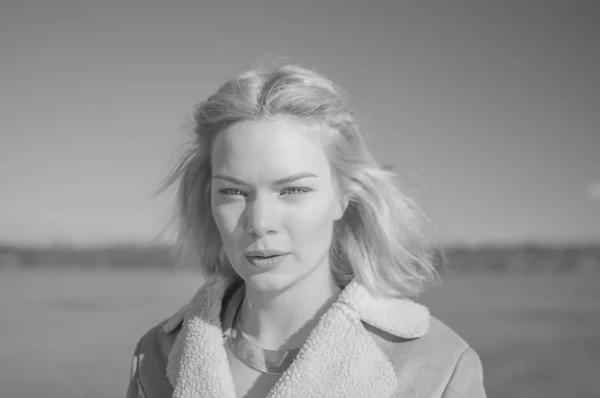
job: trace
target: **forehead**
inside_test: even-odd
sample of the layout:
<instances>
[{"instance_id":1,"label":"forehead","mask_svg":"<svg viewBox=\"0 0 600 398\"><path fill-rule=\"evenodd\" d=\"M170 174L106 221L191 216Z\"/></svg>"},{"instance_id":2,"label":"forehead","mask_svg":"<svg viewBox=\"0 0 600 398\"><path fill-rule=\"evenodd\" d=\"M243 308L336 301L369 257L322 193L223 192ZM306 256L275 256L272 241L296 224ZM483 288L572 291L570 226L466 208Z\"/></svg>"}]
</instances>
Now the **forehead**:
<instances>
[{"instance_id":1,"label":"forehead","mask_svg":"<svg viewBox=\"0 0 600 398\"><path fill-rule=\"evenodd\" d=\"M231 173L244 178L279 178L286 175L299 172L312 172L320 176L329 176L329 162L322 145L313 128L293 119L280 116L272 119L266 119L238 122L218 133L212 147L212 166L214 171Z\"/></svg>"}]
</instances>

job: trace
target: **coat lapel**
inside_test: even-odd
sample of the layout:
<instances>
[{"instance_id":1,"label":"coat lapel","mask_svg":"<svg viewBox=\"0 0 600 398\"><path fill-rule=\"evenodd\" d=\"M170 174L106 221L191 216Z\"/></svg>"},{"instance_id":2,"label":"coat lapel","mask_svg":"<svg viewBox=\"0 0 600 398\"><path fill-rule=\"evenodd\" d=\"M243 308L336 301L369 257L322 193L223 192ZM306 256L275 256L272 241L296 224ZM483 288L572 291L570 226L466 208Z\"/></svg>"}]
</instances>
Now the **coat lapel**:
<instances>
[{"instance_id":1,"label":"coat lapel","mask_svg":"<svg viewBox=\"0 0 600 398\"><path fill-rule=\"evenodd\" d=\"M217 277L206 282L189 304L181 310L165 324L164 331L169 332L182 323L182 327L171 349L167 366L167 377L173 388L173 398L207 398L211 397L236 398L232 376L230 372L223 337L220 316L224 294L228 286L233 282L233 278Z\"/></svg>"},{"instance_id":2,"label":"coat lapel","mask_svg":"<svg viewBox=\"0 0 600 398\"><path fill-rule=\"evenodd\" d=\"M345 397L382 398L389 397L397 387L397 380L390 362L385 354L381 351L362 324L358 313L343 301L338 301L325 313L305 343L294 363L290 366L268 396L268 398L299 397Z\"/></svg>"},{"instance_id":3,"label":"coat lapel","mask_svg":"<svg viewBox=\"0 0 600 398\"><path fill-rule=\"evenodd\" d=\"M385 331L406 338L420 337L427 332L429 313L425 307L406 299L377 298L371 295L364 287L353 281L342 292L334 304L327 310L309 336L294 361L278 381L269 394L267 398L318 397L383 398L391 396L398 386L398 378L388 357L379 347L362 323L364 321ZM173 398L235 398L236 395L224 345L220 316L225 290L235 281L232 277L215 277L205 283L191 302L172 317L165 325L165 331L170 332L182 323L182 327L172 347L167 368L167 376L174 389Z\"/></svg>"}]
</instances>

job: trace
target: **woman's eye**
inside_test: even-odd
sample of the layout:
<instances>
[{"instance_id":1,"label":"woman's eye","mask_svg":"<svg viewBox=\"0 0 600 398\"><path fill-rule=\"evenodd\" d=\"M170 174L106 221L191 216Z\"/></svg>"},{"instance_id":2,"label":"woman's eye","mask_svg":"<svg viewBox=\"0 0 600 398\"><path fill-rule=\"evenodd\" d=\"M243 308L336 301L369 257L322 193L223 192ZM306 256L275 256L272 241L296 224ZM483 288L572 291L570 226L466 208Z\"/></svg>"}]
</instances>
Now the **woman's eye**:
<instances>
[{"instance_id":1,"label":"woman's eye","mask_svg":"<svg viewBox=\"0 0 600 398\"><path fill-rule=\"evenodd\" d=\"M306 188L290 187L291 188L286 188L282 190L282 194L290 194L294 195L303 194L311 191L311 190Z\"/></svg>"},{"instance_id":2,"label":"woman's eye","mask_svg":"<svg viewBox=\"0 0 600 398\"><path fill-rule=\"evenodd\" d=\"M244 192L238 189L234 189L230 188L228 189L221 189L219 192L225 196L233 196L244 195Z\"/></svg>"}]
</instances>

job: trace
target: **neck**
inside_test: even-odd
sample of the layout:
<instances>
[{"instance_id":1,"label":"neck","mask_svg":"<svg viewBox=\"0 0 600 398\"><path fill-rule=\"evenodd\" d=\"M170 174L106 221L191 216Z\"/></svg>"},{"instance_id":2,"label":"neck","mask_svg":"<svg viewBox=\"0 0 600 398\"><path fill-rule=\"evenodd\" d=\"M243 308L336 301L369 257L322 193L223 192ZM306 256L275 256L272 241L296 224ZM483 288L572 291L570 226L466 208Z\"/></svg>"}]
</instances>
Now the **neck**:
<instances>
[{"instance_id":1,"label":"neck","mask_svg":"<svg viewBox=\"0 0 600 398\"><path fill-rule=\"evenodd\" d=\"M300 347L304 342L324 312L328 309L338 296L341 290L328 267L323 267L327 272L317 270L284 290L273 292L268 292L257 290L246 284L244 300L241 306L238 321L239 328L253 344L268 350L287 350Z\"/></svg>"}]
</instances>

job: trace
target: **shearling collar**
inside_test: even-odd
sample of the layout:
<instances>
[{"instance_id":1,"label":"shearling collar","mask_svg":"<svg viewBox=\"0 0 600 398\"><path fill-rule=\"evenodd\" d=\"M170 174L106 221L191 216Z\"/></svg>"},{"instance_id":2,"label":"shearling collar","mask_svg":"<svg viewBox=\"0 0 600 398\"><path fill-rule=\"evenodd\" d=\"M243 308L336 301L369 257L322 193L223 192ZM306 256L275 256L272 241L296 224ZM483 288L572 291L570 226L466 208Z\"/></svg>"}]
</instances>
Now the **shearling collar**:
<instances>
[{"instance_id":1,"label":"shearling collar","mask_svg":"<svg viewBox=\"0 0 600 398\"><path fill-rule=\"evenodd\" d=\"M270 392L267 398L294 397L326 397L328 393L333 396L373 398L378 397L389 397L397 387L397 377L387 356L378 346L362 323L366 323L388 333L404 338L418 338L427 333L429 325L429 312L427 308L411 300L375 297L360 283L352 281L341 293L335 302L323 315L299 352L297 357ZM224 345L222 326L220 316L225 292L236 282L236 278L217 275L204 284L189 303L168 319L163 328L167 334L183 325L171 349L167 366L167 377L174 389L173 398L207 398L212 397L235 398L236 395Z\"/></svg>"}]
</instances>

